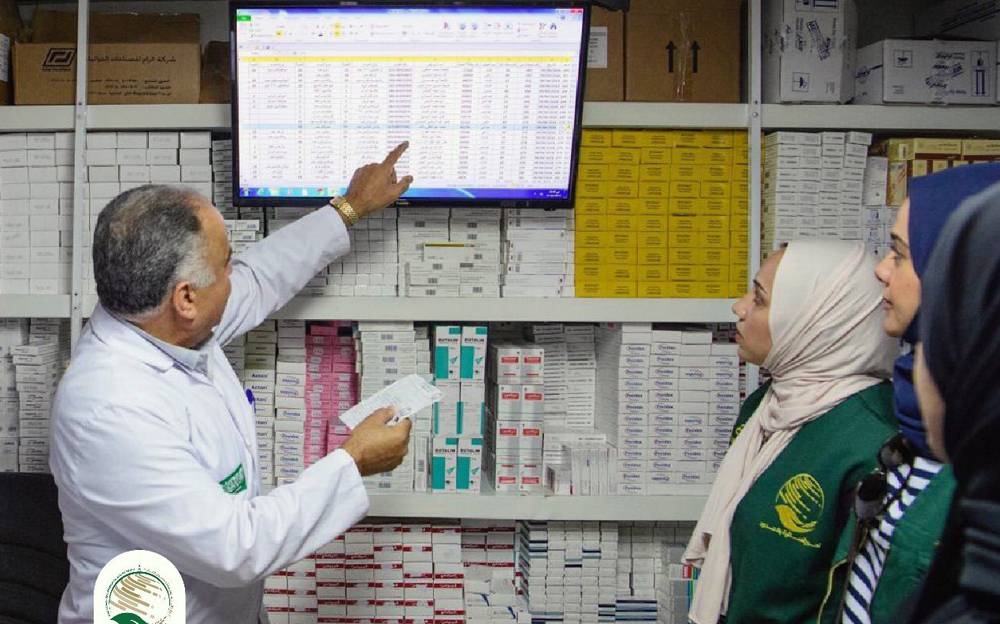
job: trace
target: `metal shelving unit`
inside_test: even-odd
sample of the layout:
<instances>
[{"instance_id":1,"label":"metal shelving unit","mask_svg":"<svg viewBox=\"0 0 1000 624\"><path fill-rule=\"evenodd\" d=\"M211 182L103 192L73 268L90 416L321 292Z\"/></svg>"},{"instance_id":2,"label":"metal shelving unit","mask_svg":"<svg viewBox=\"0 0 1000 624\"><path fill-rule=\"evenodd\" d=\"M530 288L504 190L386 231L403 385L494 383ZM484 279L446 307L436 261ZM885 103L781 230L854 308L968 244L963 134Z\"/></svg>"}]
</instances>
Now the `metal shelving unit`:
<instances>
[{"instance_id":1,"label":"metal shelving unit","mask_svg":"<svg viewBox=\"0 0 1000 624\"><path fill-rule=\"evenodd\" d=\"M851 129L887 132L907 131L946 132L1000 133L1000 107L891 106L859 105L786 105L764 104L761 125L766 129L846 130Z\"/></svg>"},{"instance_id":2,"label":"metal shelving unit","mask_svg":"<svg viewBox=\"0 0 1000 624\"><path fill-rule=\"evenodd\" d=\"M25 295L3 294L0 298L0 318L70 318L70 295Z\"/></svg>"},{"instance_id":3,"label":"metal shelving unit","mask_svg":"<svg viewBox=\"0 0 1000 624\"><path fill-rule=\"evenodd\" d=\"M678 486L678 494L666 496L525 496L485 494L476 496L456 494L378 494L370 496L371 505L368 517L453 518L515 520L663 521L696 521L706 501L708 486Z\"/></svg>"}]
</instances>

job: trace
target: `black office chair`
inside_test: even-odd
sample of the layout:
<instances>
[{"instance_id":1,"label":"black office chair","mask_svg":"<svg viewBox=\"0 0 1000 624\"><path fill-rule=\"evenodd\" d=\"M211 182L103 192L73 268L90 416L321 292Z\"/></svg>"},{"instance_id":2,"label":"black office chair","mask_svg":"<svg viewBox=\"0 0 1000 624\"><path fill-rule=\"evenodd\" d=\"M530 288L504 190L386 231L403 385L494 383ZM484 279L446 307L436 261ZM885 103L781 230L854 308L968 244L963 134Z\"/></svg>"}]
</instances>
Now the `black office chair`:
<instances>
[{"instance_id":1,"label":"black office chair","mask_svg":"<svg viewBox=\"0 0 1000 624\"><path fill-rule=\"evenodd\" d=\"M56 622L60 599L69 577L69 567L66 545L63 539L63 526L57 499L57 489L52 477L46 474L0 473L0 624L51 624Z\"/></svg>"}]
</instances>

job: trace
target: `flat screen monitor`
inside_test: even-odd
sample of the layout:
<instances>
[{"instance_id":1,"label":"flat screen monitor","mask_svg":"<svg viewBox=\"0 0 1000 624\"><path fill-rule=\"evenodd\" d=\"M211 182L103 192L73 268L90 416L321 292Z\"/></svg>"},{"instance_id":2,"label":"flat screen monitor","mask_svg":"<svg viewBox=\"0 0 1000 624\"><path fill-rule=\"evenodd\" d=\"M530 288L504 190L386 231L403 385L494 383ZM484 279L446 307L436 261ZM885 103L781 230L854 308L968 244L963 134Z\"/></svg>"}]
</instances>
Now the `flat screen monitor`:
<instances>
[{"instance_id":1,"label":"flat screen monitor","mask_svg":"<svg viewBox=\"0 0 1000 624\"><path fill-rule=\"evenodd\" d=\"M357 166L380 161L398 143L409 140L409 148L396 167L400 176L411 173L415 180L398 205L565 208L573 204L590 8L586 1L468 2L386 2L374 1L337 3L233 2L230 9L233 73L234 203L246 206L314 205L344 192Z\"/></svg>"}]
</instances>

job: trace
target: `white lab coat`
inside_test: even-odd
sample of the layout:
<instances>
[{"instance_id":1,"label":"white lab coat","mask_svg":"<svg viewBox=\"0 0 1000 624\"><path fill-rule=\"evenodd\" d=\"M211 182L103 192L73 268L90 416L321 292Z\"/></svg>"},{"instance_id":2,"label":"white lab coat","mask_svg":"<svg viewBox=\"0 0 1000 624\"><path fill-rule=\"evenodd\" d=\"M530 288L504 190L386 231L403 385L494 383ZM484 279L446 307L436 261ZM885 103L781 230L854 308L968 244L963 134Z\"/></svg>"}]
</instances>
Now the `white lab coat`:
<instances>
[{"instance_id":1,"label":"white lab coat","mask_svg":"<svg viewBox=\"0 0 1000 624\"><path fill-rule=\"evenodd\" d=\"M258 621L261 611L264 578L317 550L364 517L370 505L356 465L345 451L337 450L304 471L297 481L261 495L253 410L220 345L252 329L287 302L319 270L349 250L349 239L341 217L329 206L307 216L260 242L233 263L231 295L213 341L201 349L208 355L208 376L182 366L135 330L98 306L82 335L74 358L59 387L52 412L50 465L57 484L70 562L70 581L62 597L58 622L66 624L92 622L92 593L99 570L115 555L133 549L148 549L164 555L179 569L185 582L188 624L230 622L244 624ZM228 495L219 484L241 466L245 469L247 490Z\"/></svg>"}]
</instances>

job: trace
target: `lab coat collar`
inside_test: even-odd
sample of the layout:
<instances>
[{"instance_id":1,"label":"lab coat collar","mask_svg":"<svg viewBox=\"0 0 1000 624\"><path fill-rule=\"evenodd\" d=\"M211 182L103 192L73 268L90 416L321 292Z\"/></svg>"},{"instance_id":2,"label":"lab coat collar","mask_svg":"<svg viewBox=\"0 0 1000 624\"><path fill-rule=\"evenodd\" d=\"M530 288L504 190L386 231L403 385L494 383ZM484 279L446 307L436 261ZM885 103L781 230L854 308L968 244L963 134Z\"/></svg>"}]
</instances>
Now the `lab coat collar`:
<instances>
[{"instance_id":1,"label":"lab coat collar","mask_svg":"<svg viewBox=\"0 0 1000 624\"><path fill-rule=\"evenodd\" d=\"M202 374L208 377L209 353L207 345L211 345L212 337L198 349L191 349L169 343L153 336L139 327L123 319L119 319L141 337L149 342L166 354L177 363L186 368Z\"/></svg>"},{"instance_id":2,"label":"lab coat collar","mask_svg":"<svg viewBox=\"0 0 1000 624\"><path fill-rule=\"evenodd\" d=\"M127 322L116 317L98 304L90 318L88 326L98 340L113 348L115 352L124 354L139 360L160 372L165 372L174 366L175 360L169 355L132 329Z\"/></svg>"}]
</instances>

